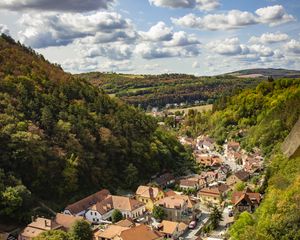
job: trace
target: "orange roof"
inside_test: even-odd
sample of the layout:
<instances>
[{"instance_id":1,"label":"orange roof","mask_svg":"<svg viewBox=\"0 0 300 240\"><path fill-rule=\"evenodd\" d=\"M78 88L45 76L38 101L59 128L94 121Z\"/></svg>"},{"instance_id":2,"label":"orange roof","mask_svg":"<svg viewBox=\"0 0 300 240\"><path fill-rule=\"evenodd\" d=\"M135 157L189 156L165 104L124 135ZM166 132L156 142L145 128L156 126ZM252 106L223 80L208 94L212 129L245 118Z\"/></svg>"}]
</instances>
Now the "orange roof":
<instances>
[{"instance_id":1,"label":"orange roof","mask_svg":"<svg viewBox=\"0 0 300 240\"><path fill-rule=\"evenodd\" d=\"M54 221L50 219L44 218L36 218L32 223L28 224L26 228L21 232L21 236L25 237L32 238L37 236L43 232L55 229L60 229L62 226L58 224Z\"/></svg>"},{"instance_id":2,"label":"orange roof","mask_svg":"<svg viewBox=\"0 0 300 240\"><path fill-rule=\"evenodd\" d=\"M133 222L131 219L126 218L126 219L120 221L115 224L116 225L126 227L131 227L135 226L134 220Z\"/></svg>"},{"instance_id":3,"label":"orange roof","mask_svg":"<svg viewBox=\"0 0 300 240\"><path fill-rule=\"evenodd\" d=\"M107 198L102 201L95 204L88 209L94 210L100 213L100 214L104 214L114 209L129 211L132 211L145 205L145 204L134 199L127 197L121 196L109 195Z\"/></svg>"},{"instance_id":4,"label":"orange roof","mask_svg":"<svg viewBox=\"0 0 300 240\"><path fill-rule=\"evenodd\" d=\"M158 201L157 204L162 206L166 208L174 208L172 209L178 208L176 209L181 208L186 204L188 208L192 208L193 206L193 204L189 196L183 195L176 195L172 196L166 197Z\"/></svg>"},{"instance_id":5,"label":"orange roof","mask_svg":"<svg viewBox=\"0 0 300 240\"><path fill-rule=\"evenodd\" d=\"M171 221L163 220L161 224L160 225L160 231L166 234L173 234L177 231L181 232L182 231L186 230L188 226L185 223L181 222L175 222Z\"/></svg>"},{"instance_id":6,"label":"orange roof","mask_svg":"<svg viewBox=\"0 0 300 240\"><path fill-rule=\"evenodd\" d=\"M232 203L235 205L241 201L241 200L245 199L246 201L250 201L249 200L253 203L255 203L255 202L259 204L261 200L261 195L258 193L256 193L250 192L246 190L244 191L234 192L232 195Z\"/></svg>"},{"instance_id":7,"label":"orange roof","mask_svg":"<svg viewBox=\"0 0 300 240\"><path fill-rule=\"evenodd\" d=\"M210 196L215 196L219 197L221 194L221 193L218 187L214 187L212 188L205 188L201 189L198 193L199 195Z\"/></svg>"},{"instance_id":8,"label":"orange roof","mask_svg":"<svg viewBox=\"0 0 300 240\"><path fill-rule=\"evenodd\" d=\"M126 230L130 229L129 227L125 227L116 225L109 225L106 229L102 230L102 229L93 234L96 239L101 239L103 238L108 239L112 239L117 236L120 236L121 232L125 231Z\"/></svg>"},{"instance_id":9,"label":"orange roof","mask_svg":"<svg viewBox=\"0 0 300 240\"><path fill-rule=\"evenodd\" d=\"M167 190L169 191L165 192L165 196L168 196L166 197L171 196L178 195L172 190Z\"/></svg>"},{"instance_id":10,"label":"orange roof","mask_svg":"<svg viewBox=\"0 0 300 240\"><path fill-rule=\"evenodd\" d=\"M112 196L113 206L115 209L131 211L141 207L145 205L145 204L134 199L128 197L118 196Z\"/></svg>"},{"instance_id":11,"label":"orange roof","mask_svg":"<svg viewBox=\"0 0 300 240\"><path fill-rule=\"evenodd\" d=\"M142 224L140 225L124 231L122 233L121 231L120 237L124 240L152 240L163 239L163 234L160 233L151 229L151 228L145 225Z\"/></svg>"},{"instance_id":12,"label":"orange roof","mask_svg":"<svg viewBox=\"0 0 300 240\"><path fill-rule=\"evenodd\" d=\"M142 197L153 199L157 198L158 195L161 190L159 188L155 187L143 186L139 186L137 190L136 191L136 195L138 195Z\"/></svg>"},{"instance_id":13,"label":"orange roof","mask_svg":"<svg viewBox=\"0 0 300 240\"><path fill-rule=\"evenodd\" d=\"M68 230L68 228L69 230L74 223L76 223L74 222L78 220L82 220L85 218L78 216L74 216L66 214L57 213L56 216L55 221L60 225L61 225Z\"/></svg>"},{"instance_id":14,"label":"orange roof","mask_svg":"<svg viewBox=\"0 0 300 240\"><path fill-rule=\"evenodd\" d=\"M85 198L81 200L67 206L65 210L69 210L72 214L77 214L87 209L94 204L103 200L111 193L106 189L104 189L100 191Z\"/></svg>"}]
</instances>

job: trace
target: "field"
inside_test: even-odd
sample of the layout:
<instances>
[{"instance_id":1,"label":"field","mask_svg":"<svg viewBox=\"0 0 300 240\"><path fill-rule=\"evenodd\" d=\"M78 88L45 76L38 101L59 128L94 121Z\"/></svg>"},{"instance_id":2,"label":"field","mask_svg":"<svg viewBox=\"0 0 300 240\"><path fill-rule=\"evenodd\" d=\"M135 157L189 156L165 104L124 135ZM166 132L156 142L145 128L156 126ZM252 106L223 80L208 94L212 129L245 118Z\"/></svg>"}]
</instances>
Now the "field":
<instances>
[{"instance_id":1,"label":"field","mask_svg":"<svg viewBox=\"0 0 300 240\"><path fill-rule=\"evenodd\" d=\"M182 108L178 108L168 109L169 112L173 112L174 113L178 111L182 112L183 110L185 114L188 113L189 110L197 110L199 112L207 111L212 110L213 105L212 104L208 104L208 105L197 106L193 107Z\"/></svg>"}]
</instances>

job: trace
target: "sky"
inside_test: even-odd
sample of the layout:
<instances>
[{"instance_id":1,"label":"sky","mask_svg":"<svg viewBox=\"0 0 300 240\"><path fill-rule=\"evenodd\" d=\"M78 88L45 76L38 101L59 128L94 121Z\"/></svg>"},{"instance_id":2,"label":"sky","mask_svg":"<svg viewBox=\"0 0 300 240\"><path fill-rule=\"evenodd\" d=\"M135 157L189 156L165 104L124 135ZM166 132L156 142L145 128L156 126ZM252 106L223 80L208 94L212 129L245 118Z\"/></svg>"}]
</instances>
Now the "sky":
<instances>
[{"instance_id":1,"label":"sky","mask_svg":"<svg viewBox=\"0 0 300 240\"><path fill-rule=\"evenodd\" d=\"M60 64L66 71L74 73L95 71L146 74L175 73L185 73L199 75L214 75L243 69L256 68L275 68L300 69L300 0L294 0L83 0L0 0L0 33L5 33L42 54L50 61Z\"/></svg>"}]
</instances>

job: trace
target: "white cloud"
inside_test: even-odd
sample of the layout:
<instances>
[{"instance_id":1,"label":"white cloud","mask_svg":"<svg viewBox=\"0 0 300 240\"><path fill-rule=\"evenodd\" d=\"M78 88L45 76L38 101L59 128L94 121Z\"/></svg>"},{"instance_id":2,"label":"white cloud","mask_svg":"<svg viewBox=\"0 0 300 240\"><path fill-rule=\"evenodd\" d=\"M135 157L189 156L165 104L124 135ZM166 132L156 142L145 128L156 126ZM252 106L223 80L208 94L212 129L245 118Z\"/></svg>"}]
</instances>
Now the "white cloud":
<instances>
[{"instance_id":1,"label":"white cloud","mask_svg":"<svg viewBox=\"0 0 300 240\"><path fill-rule=\"evenodd\" d=\"M155 25L150 28L149 31L145 32L139 32L143 39L151 41L166 41L171 40L171 39L173 35L173 29L169 27L167 27L165 23L161 21Z\"/></svg>"},{"instance_id":2,"label":"white cloud","mask_svg":"<svg viewBox=\"0 0 300 240\"><path fill-rule=\"evenodd\" d=\"M84 0L86 1L78 0L2 0L0 3L0 9L6 9L14 11L31 10L62 11L81 12L88 11L92 11L100 9L105 9L110 8L108 7L116 1L114 0Z\"/></svg>"},{"instance_id":3,"label":"white cloud","mask_svg":"<svg viewBox=\"0 0 300 240\"><path fill-rule=\"evenodd\" d=\"M210 11L215 9L219 7L220 5L219 0L149 0L150 4L154 5L158 7L178 8L194 8L205 11Z\"/></svg>"},{"instance_id":4,"label":"white cloud","mask_svg":"<svg viewBox=\"0 0 300 240\"><path fill-rule=\"evenodd\" d=\"M98 65L99 65L98 61L95 59L82 58L79 58L75 59L67 59L62 62L62 66L66 71L77 72L83 72L94 71L98 69Z\"/></svg>"},{"instance_id":5,"label":"white cloud","mask_svg":"<svg viewBox=\"0 0 300 240\"><path fill-rule=\"evenodd\" d=\"M283 6L279 5L273 5L275 6L270 6L262 8L256 10L256 14L259 16L259 21L262 23L266 23L270 25L270 26L274 26L292 21L296 20L295 19L292 15L287 14Z\"/></svg>"},{"instance_id":6,"label":"white cloud","mask_svg":"<svg viewBox=\"0 0 300 240\"><path fill-rule=\"evenodd\" d=\"M279 5L263 8L256 10L256 14L246 11L232 10L226 13L220 14L208 14L203 17L199 17L194 14L189 14L184 16L180 18L171 18L172 22L177 25L185 27L201 29L212 30L222 30L235 29L247 26L261 23L268 24L271 26L277 25L295 20L293 16L286 13L283 7Z\"/></svg>"},{"instance_id":7,"label":"white cloud","mask_svg":"<svg viewBox=\"0 0 300 240\"><path fill-rule=\"evenodd\" d=\"M192 65L193 69L194 67L195 69L200 67L201 66L199 62L198 61L194 61Z\"/></svg>"},{"instance_id":8,"label":"white cloud","mask_svg":"<svg viewBox=\"0 0 300 240\"><path fill-rule=\"evenodd\" d=\"M177 57L190 57L197 56L199 53L199 49L197 45L193 45L181 47L166 47L160 46L156 44L144 42L137 45L135 49L135 53L139 55L143 58L146 59L164 58Z\"/></svg>"},{"instance_id":9,"label":"white cloud","mask_svg":"<svg viewBox=\"0 0 300 240\"><path fill-rule=\"evenodd\" d=\"M258 37L254 36L250 38L249 42L252 43L256 43L269 44L281 42L287 41L289 38L289 36L287 34L278 32L276 33L265 33Z\"/></svg>"},{"instance_id":10,"label":"white cloud","mask_svg":"<svg viewBox=\"0 0 300 240\"><path fill-rule=\"evenodd\" d=\"M108 44L102 44L91 46L87 46L86 48L82 48L82 55L86 57L93 58L101 56L104 57L115 60L123 60L131 58L132 54L132 48L130 45L117 42L116 43Z\"/></svg>"},{"instance_id":11,"label":"white cloud","mask_svg":"<svg viewBox=\"0 0 300 240\"><path fill-rule=\"evenodd\" d=\"M0 24L0 34L4 34L9 35L9 31L6 25Z\"/></svg>"},{"instance_id":12,"label":"white cloud","mask_svg":"<svg viewBox=\"0 0 300 240\"><path fill-rule=\"evenodd\" d=\"M166 46L185 46L197 44L200 44L200 42L197 38L197 37L191 34L187 34L187 33L183 31L179 31L174 33L171 40L163 44Z\"/></svg>"},{"instance_id":13,"label":"white cloud","mask_svg":"<svg viewBox=\"0 0 300 240\"><path fill-rule=\"evenodd\" d=\"M236 55L245 54L249 52L249 49L244 45L242 45L237 37L233 37L235 38L227 38L223 40L220 40L214 41L208 44L207 47L214 52L219 54L222 55L232 56Z\"/></svg>"},{"instance_id":14,"label":"white cloud","mask_svg":"<svg viewBox=\"0 0 300 240\"><path fill-rule=\"evenodd\" d=\"M132 28L130 20L122 18L120 14L112 12L94 12L96 13L84 14L78 13L74 14L68 13L57 14L53 13L41 14L35 14L34 18L29 14L24 14L19 22L24 30L21 30L19 34L21 41L35 48L44 48L50 46L59 46L71 44L76 39L90 36L94 36L96 32L99 34L103 33L110 42L114 38L120 37L116 32L121 32Z\"/></svg>"},{"instance_id":15,"label":"white cloud","mask_svg":"<svg viewBox=\"0 0 300 240\"><path fill-rule=\"evenodd\" d=\"M288 52L296 54L300 54L300 41L295 41L297 40L293 39L287 43L285 47Z\"/></svg>"}]
</instances>

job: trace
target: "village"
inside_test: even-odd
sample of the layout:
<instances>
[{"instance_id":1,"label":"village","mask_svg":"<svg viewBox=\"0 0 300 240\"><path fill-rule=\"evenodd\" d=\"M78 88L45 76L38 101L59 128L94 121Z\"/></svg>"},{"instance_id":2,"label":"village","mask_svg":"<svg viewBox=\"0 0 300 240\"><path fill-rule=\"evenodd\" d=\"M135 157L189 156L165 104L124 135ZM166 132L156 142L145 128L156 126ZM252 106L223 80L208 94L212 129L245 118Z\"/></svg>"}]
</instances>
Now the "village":
<instances>
[{"instance_id":1,"label":"village","mask_svg":"<svg viewBox=\"0 0 300 240\"><path fill-rule=\"evenodd\" d=\"M246 211L253 213L260 203L263 197L258 191L263 183L263 158L258 148L250 153L241 148L240 143L233 141L226 141L223 146L218 146L213 139L207 136L200 136L195 139L186 137L179 137L179 141L193 149L193 153L200 172L176 177L170 172L165 172L152 177L148 184L139 186L133 194L119 195L113 195L106 188L69 205L60 213L56 214L55 218L34 217L31 223L21 231L18 237L19 240L30 240L46 231L59 229L67 232L77 220L86 220L92 225L94 240L124 240L189 239L193 240L200 239L226 239L226 231L240 213Z\"/></svg>"}]
</instances>

